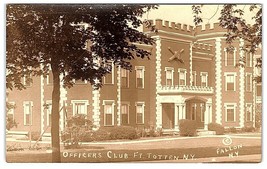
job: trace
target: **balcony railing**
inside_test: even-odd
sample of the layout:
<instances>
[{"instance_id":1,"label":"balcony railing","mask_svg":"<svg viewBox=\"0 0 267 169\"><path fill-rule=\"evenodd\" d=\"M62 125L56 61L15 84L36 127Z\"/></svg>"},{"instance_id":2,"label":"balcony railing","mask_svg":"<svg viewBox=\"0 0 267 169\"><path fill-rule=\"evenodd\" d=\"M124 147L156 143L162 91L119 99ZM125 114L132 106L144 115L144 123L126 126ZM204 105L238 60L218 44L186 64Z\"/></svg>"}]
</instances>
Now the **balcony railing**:
<instances>
[{"instance_id":1,"label":"balcony railing","mask_svg":"<svg viewBox=\"0 0 267 169\"><path fill-rule=\"evenodd\" d=\"M159 93L192 93L207 94L211 94L213 93L213 89L212 87L198 86L180 86L176 85L178 86L161 86L159 90L158 89Z\"/></svg>"}]
</instances>

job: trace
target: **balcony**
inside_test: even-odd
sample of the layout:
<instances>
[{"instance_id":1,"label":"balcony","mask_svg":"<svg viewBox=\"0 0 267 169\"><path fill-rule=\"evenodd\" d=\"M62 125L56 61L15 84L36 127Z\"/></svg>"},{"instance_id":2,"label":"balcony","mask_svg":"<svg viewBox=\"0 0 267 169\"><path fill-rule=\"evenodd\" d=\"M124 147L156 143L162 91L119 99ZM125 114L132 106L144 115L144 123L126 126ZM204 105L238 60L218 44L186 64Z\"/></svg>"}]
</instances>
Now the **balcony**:
<instances>
[{"instance_id":1,"label":"balcony","mask_svg":"<svg viewBox=\"0 0 267 169\"><path fill-rule=\"evenodd\" d=\"M158 91L159 94L172 94L183 93L187 93L204 94L213 94L213 89L212 87L196 86L180 86L176 85L178 86L161 86L159 90Z\"/></svg>"}]
</instances>

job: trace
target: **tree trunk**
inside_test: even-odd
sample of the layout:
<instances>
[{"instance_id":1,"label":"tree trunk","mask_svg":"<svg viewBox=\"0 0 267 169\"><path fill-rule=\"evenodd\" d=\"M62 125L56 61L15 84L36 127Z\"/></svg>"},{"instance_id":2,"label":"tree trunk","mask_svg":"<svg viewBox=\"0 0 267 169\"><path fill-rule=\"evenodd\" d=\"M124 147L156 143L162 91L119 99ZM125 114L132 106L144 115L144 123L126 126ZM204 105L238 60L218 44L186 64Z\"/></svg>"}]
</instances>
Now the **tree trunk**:
<instances>
[{"instance_id":1,"label":"tree trunk","mask_svg":"<svg viewBox=\"0 0 267 169\"><path fill-rule=\"evenodd\" d=\"M59 163L61 162L60 151L60 147L59 128L59 118L60 116L59 111L60 93L60 73L58 67L58 65L54 64L52 64L53 82L52 102L52 115L51 127L52 153L52 162L55 163Z\"/></svg>"}]
</instances>

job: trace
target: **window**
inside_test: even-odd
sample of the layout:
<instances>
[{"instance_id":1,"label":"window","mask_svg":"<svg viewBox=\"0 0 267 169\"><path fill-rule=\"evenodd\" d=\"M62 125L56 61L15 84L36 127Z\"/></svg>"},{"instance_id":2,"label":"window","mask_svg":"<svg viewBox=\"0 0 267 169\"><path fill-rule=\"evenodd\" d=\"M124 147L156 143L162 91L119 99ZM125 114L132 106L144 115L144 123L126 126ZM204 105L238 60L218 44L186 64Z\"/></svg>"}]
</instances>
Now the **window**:
<instances>
[{"instance_id":1,"label":"window","mask_svg":"<svg viewBox=\"0 0 267 169\"><path fill-rule=\"evenodd\" d=\"M7 112L7 118L12 120L13 122L14 120L14 116L15 102L8 102L9 105L7 106L9 106Z\"/></svg>"},{"instance_id":2,"label":"window","mask_svg":"<svg viewBox=\"0 0 267 169\"><path fill-rule=\"evenodd\" d=\"M228 122L235 122L236 118L236 113L235 115L236 111L236 104L234 103L227 103L224 105L225 109L225 121Z\"/></svg>"},{"instance_id":3,"label":"window","mask_svg":"<svg viewBox=\"0 0 267 169\"><path fill-rule=\"evenodd\" d=\"M195 102L193 105L192 103L191 112L191 120L196 120L196 115L197 105Z\"/></svg>"},{"instance_id":4,"label":"window","mask_svg":"<svg viewBox=\"0 0 267 169\"><path fill-rule=\"evenodd\" d=\"M111 72L106 74L104 77L104 84L114 84L114 68L113 63L109 63L111 64L107 66L111 66Z\"/></svg>"},{"instance_id":5,"label":"window","mask_svg":"<svg viewBox=\"0 0 267 169\"><path fill-rule=\"evenodd\" d=\"M235 62L236 56L236 48L234 48L234 51L227 51L226 47L224 50L225 58L225 66L235 66L236 62L235 64L236 60Z\"/></svg>"},{"instance_id":6,"label":"window","mask_svg":"<svg viewBox=\"0 0 267 169\"><path fill-rule=\"evenodd\" d=\"M52 112L52 101L50 100L51 101L46 101L45 110L46 108L47 118L47 126L51 126Z\"/></svg>"},{"instance_id":7,"label":"window","mask_svg":"<svg viewBox=\"0 0 267 169\"><path fill-rule=\"evenodd\" d=\"M51 70L50 70L47 76L47 84L53 84L53 75Z\"/></svg>"},{"instance_id":8,"label":"window","mask_svg":"<svg viewBox=\"0 0 267 169\"><path fill-rule=\"evenodd\" d=\"M252 104L251 103L247 103L246 106L246 121L252 121Z\"/></svg>"},{"instance_id":9,"label":"window","mask_svg":"<svg viewBox=\"0 0 267 169\"><path fill-rule=\"evenodd\" d=\"M246 76L246 90L247 92L251 92L252 90L252 74L251 73L247 73Z\"/></svg>"},{"instance_id":10,"label":"window","mask_svg":"<svg viewBox=\"0 0 267 169\"><path fill-rule=\"evenodd\" d=\"M165 68L166 76L166 86L173 86L173 75L174 69L172 68Z\"/></svg>"},{"instance_id":11,"label":"window","mask_svg":"<svg viewBox=\"0 0 267 169\"><path fill-rule=\"evenodd\" d=\"M196 78L197 80L197 75L196 71L193 71L192 74L193 78L192 85L195 86L196 86L197 82Z\"/></svg>"},{"instance_id":12,"label":"window","mask_svg":"<svg viewBox=\"0 0 267 169\"><path fill-rule=\"evenodd\" d=\"M107 126L113 126L114 124L114 101L103 101L104 111L104 125Z\"/></svg>"},{"instance_id":13,"label":"window","mask_svg":"<svg viewBox=\"0 0 267 169\"><path fill-rule=\"evenodd\" d=\"M208 73L206 72L202 72L200 73L201 79L201 86L205 87L209 86L207 85L208 83Z\"/></svg>"},{"instance_id":14,"label":"window","mask_svg":"<svg viewBox=\"0 0 267 169\"><path fill-rule=\"evenodd\" d=\"M250 53L246 52L245 56L246 54L246 67L252 67L252 57Z\"/></svg>"},{"instance_id":15,"label":"window","mask_svg":"<svg viewBox=\"0 0 267 169\"><path fill-rule=\"evenodd\" d=\"M143 102L137 102L136 105L136 123L139 124L144 124L144 106L145 106Z\"/></svg>"},{"instance_id":16,"label":"window","mask_svg":"<svg viewBox=\"0 0 267 169\"><path fill-rule=\"evenodd\" d=\"M121 124L124 125L129 124L129 104L125 103L122 103L121 106Z\"/></svg>"},{"instance_id":17,"label":"window","mask_svg":"<svg viewBox=\"0 0 267 169\"><path fill-rule=\"evenodd\" d=\"M205 108L203 103L200 103L201 119L201 122L204 122L205 120Z\"/></svg>"},{"instance_id":18,"label":"window","mask_svg":"<svg viewBox=\"0 0 267 169\"><path fill-rule=\"evenodd\" d=\"M123 69L121 69L121 87L126 88L130 87L129 86L129 70Z\"/></svg>"},{"instance_id":19,"label":"window","mask_svg":"<svg viewBox=\"0 0 267 169\"><path fill-rule=\"evenodd\" d=\"M72 100L71 103L72 103L73 111L73 115L80 114L88 115L87 114L87 106L89 105L87 100Z\"/></svg>"},{"instance_id":20,"label":"window","mask_svg":"<svg viewBox=\"0 0 267 169\"><path fill-rule=\"evenodd\" d=\"M184 69L180 69L178 70L179 74L179 85L181 86L185 86L186 84L186 70Z\"/></svg>"},{"instance_id":21,"label":"window","mask_svg":"<svg viewBox=\"0 0 267 169\"><path fill-rule=\"evenodd\" d=\"M139 88L144 88L144 67L142 66L137 66L135 67L136 73L136 87Z\"/></svg>"},{"instance_id":22,"label":"window","mask_svg":"<svg viewBox=\"0 0 267 169\"><path fill-rule=\"evenodd\" d=\"M23 85L26 87L30 87L32 84L32 76L30 73L29 75L25 75L23 78Z\"/></svg>"},{"instance_id":23,"label":"window","mask_svg":"<svg viewBox=\"0 0 267 169\"><path fill-rule=\"evenodd\" d=\"M32 116L33 110L32 112L33 107L33 103L30 101L25 101L24 103L23 101L24 115L24 125L32 125Z\"/></svg>"},{"instance_id":24,"label":"window","mask_svg":"<svg viewBox=\"0 0 267 169\"><path fill-rule=\"evenodd\" d=\"M257 91L256 94L258 96L262 96L262 85L261 84L257 84L256 91Z\"/></svg>"},{"instance_id":25,"label":"window","mask_svg":"<svg viewBox=\"0 0 267 169\"><path fill-rule=\"evenodd\" d=\"M225 91L235 91L236 87L235 86L236 77L236 73L225 73Z\"/></svg>"}]
</instances>

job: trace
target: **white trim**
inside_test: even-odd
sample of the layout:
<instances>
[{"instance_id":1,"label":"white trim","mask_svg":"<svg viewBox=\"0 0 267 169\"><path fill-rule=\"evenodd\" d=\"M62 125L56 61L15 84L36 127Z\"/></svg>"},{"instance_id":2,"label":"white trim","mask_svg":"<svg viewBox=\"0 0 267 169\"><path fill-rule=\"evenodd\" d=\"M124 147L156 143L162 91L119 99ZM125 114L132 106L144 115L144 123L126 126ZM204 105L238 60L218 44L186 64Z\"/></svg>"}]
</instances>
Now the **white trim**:
<instances>
[{"instance_id":1,"label":"white trim","mask_svg":"<svg viewBox=\"0 0 267 169\"><path fill-rule=\"evenodd\" d=\"M103 100L103 104L102 102L103 107L104 121L104 126L114 126L114 122L115 120L114 117L115 119L114 112L115 112L114 109L115 105L115 101L113 100ZM111 108L112 113L111 111L112 117L112 124L111 125L107 125L106 122L106 116L104 116L108 113L105 112L105 106L107 105L111 105L112 110Z\"/></svg>"},{"instance_id":2,"label":"white trim","mask_svg":"<svg viewBox=\"0 0 267 169\"><path fill-rule=\"evenodd\" d=\"M88 110L86 109L88 109L87 106L89 105L89 101L87 100L71 100L72 108L72 114L75 115L76 115L75 108L75 104L78 103L84 103L85 105L85 112L81 114L87 115Z\"/></svg>"},{"instance_id":3,"label":"white trim","mask_svg":"<svg viewBox=\"0 0 267 169\"><path fill-rule=\"evenodd\" d=\"M197 86L197 72L196 71L192 71L192 86ZM194 80L195 78L195 82ZM193 83L194 81L194 85Z\"/></svg>"},{"instance_id":4,"label":"white trim","mask_svg":"<svg viewBox=\"0 0 267 169\"><path fill-rule=\"evenodd\" d=\"M167 72L170 71L171 71L171 82L172 80L171 86L173 86L174 80L174 68L172 67L165 67L165 77L166 87L167 85Z\"/></svg>"},{"instance_id":5,"label":"white trim","mask_svg":"<svg viewBox=\"0 0 267 169\"><path fill-rule=\"evenodd\" d=\"M205 87L209 86L208 85L208 72L200 72L201 84L200 85L201 87L203 82L202 81L202 76L205 76L206 78L206 82Z\"/></svg>"},{"instance_id":6,"label":"white trim","mask_svg":"<svg viewBox=\"0 0 267 169\"><path fill-rule=\"evenodd\" d=\"M212 61L212 58L207 58L196 56L192 56L193 59L200 59L205 60Z\"/></svg>"},{"instance_id":7,"label":"white trim","mask_svg":"<svg viewBox=\"0 0 267 169\"><path fill-rule=\"evenodd\" d=\"M237 104L235 103L224 103L225 112L224 110L225 114L225 122L236 122L236 112ZM232 121L228 121L227 118L228 118L227 115L227 110L233 107L234 111L234 120Z\"/></svg>"},{"instance_id":8,"label":"white trim","mask_svg":"<svg viewBox=\"0 0 267 169\"><path fill-rule=\"evenodd\" d=\"M179 68L178 71L179 75L178 76L179 82L179 86L186 86L187 85L186 80L187 82L187 70L183 68ZM184 72L184 76L185 80L184 78L185 84L183 85L181 85L180 80L181 80L180 77L180 73L183 71Z\"/></svg>"},{"instance_id":9,"label":"white trim","mask_svg":"<svg viewBox=\"0 0 267 169\"><path fill-rule=\"evenodd\" d=\"M253 63L252 54L247 52L245 52L245 55L246 59L245 57L246 65L244 66L248 67L252 67ZM247 63L247 56L249 56L249 60L250 64L248 66Z\"/></svg>"},{"instance_id":10,"label":"white trim","mask_svg":"<svg viewBox=\"0 0 267 169\"><path fill-rule=\"evenodd\" d=\"M145 110L145 102L135 102L135 107L136 107L135 111L136 115L136 124L144 124L144 120ZM142 113L141 111L142 115L142 122L140 123L137 122L137 106L142 106Z\"/></svg>"},{"instance_id":11,"label":"white trim","mask_svg":"<svg viewBox=\"0 0 267 169\"><path fill-rule=\"evenodd\" d=\"M136 70L135 74L136 88L143 88L141 89L145 88L145 83L144 85L145 81L145 66L135 66L135 72ZM137 87L137 75L136 77L137 70L141 70L142 72L141 76L142 74L142 87Z\"/></svg>"},{"instance_id":12,"label":"white trim","mask_svg":"<svg viewBox=\"0 0 267 169\"><path fill-rule=\"evenodd\" d=\"M95 125L95 129L98 129L100 126L100 89L95 90L97 89L93 90L92 89L93 101L93 116L92 116L94 127ZM96 80L97 82L97 79Z\"/></svg>"},{"instance_id":13,"label":"white trim","mask_svg":"<svg viewBox=\"0 0 267 169\"><path fill-rule=\"evenodd\" d=\"M227 48L224 48L224 53L225 59L224 57L225 61L225 66L228 66L228 55ZM234 59L233 61L233 65L229 65L235 67L236 65L236 53L237 49L234 47L233 55Z\"/></svg>"},{"instance_id":14,"label":"white trim","mask_svg":"<svg viewBox=\"0 0 267 169\"><path fill-rule=\"evenodd\" d=\"M24 123L23 121L24 126L32 126L33 122L32 123L33 117L33 102L31 101L24 101L23 104L23 109L24 119ZM30 109L30 113L29 111L30 117L30 124L26 124L26 114L28 114L24 111L26 110L25 107L26 109L26 104L29 104L31 108Z\"/></svg>"},{"instance_id":15,"label":"white trim","mask_svg":"<svg viewBox=\"0 0 267 169\"><path fill-rule=\"evenodd\" d=\"M119 64L117 71L117 125L120 126L121 124L121 119L120 121L121 117L121 70L122 70L120 65Z\"/></svg>"},{"instance_id":16,"label":"white trim","mask_svg":"<svg viewBox=\"0 0 267 169\"><path fill-rule=\"evenodd\" d=\"M237 73L235 72L224 72L225 82L225 91L230 91L232 90L228 90L227 85L228 80L227 82L227 76L234 76L234 90L232 91L236 91L236 79Z\"/></svg>"},{"instance_id":17,"label":"white trim","mask_svg":"<svg viewBox=\"0 0 267 169\"><path fill-rule=\"evenodd\" d=\"M215 112L216 116L215 118L215 122L219 124L222 124L222 74L222 66L221 49L221 38L217 37L218 38L211 38L216 40L215 43ZM218 36L217 34L216 36Z\"/></svg>"},{"instance_id":18,"label":"white trim","mask_svg":"<svg viewBox=\"0 0 267 169\"><path fill-rule=\"evenodd\" d=\"M193 44L195 43L192 43L194 42L190 43L190 51L189 55L190 59L190 71L189 69L190 75L190 80L189 84L192 85L193 77L193 73L192 75L193 71L192 73L193 65Z\"/></svg>"},{"instance_id":19,"label":"white trim","mask_svg":"<svg viewBox=\"0 0 267 169\"><path fill-rule=\"evenodd\" d=\"M208 107L203 105L206 105L204 103L200 103L200 114L201 122L205 122L205 111L209 111L207 110L204 111L204 107ZM204 116L204 117L203 118L203 116Z\"/></svg>"},{"instance_id":20,"label":"white trim","mask_svg":"<svg viewBox=\"0 0 267 169\"><path fill-rule=\"evenodd\" d=\"M252 122L253 120L253 113L252 109L253 105L252 103L246 103L246 109L245 114L247 123L248 122ZM248 120L247 111L248 107L251 107L250 108L250 120ZM249 106L249 105L250 105L251 106Z\"/></svg>"},{"instance_id":21,"label":"white trim","mask_svg":"<svg viewBox=\"0 0 267 169\"><path fill-rule=\"evenodd\" d=\"M244 66L240 66L239 71L239 93L240 91L239 98L239 127L244 127L245 123L245 116L244 118L245 114L245 68ZM240 50L239 56L241 59L244 58L244 51L242 50ZM242 39L240 39L240 47L243 47L244 45L244 40Z\"/></svg>"}]
</instances>

